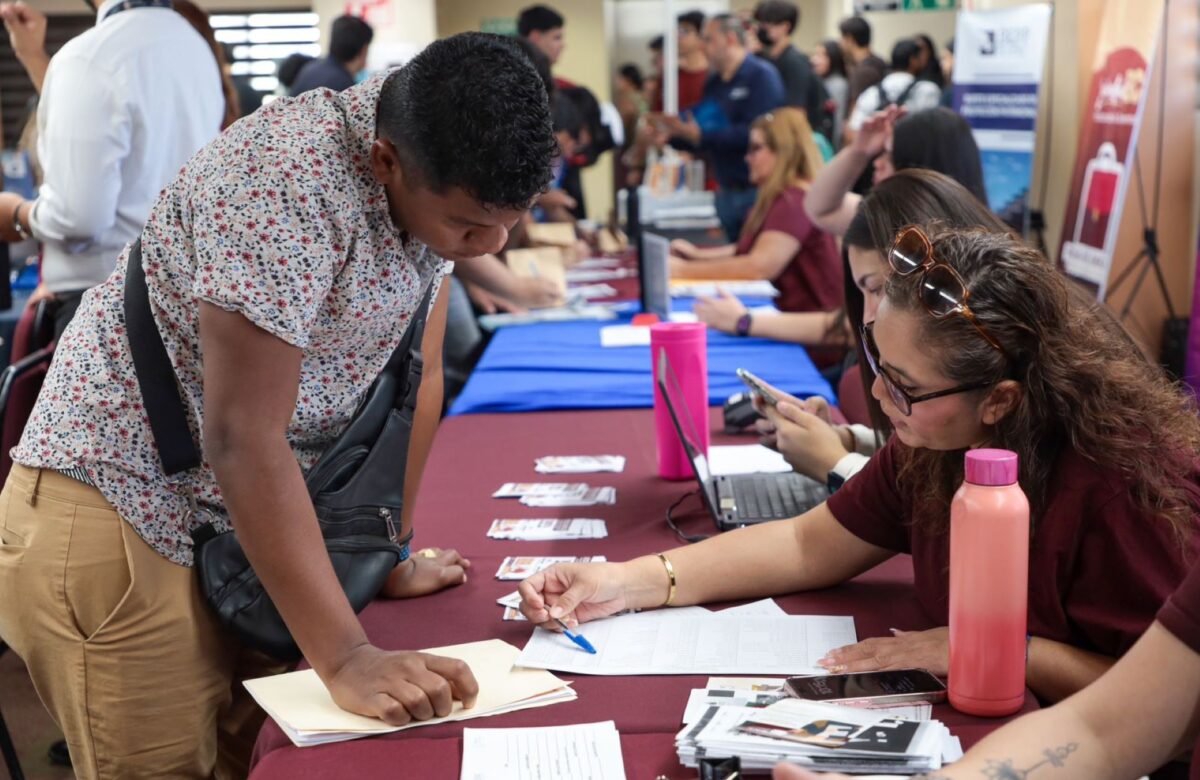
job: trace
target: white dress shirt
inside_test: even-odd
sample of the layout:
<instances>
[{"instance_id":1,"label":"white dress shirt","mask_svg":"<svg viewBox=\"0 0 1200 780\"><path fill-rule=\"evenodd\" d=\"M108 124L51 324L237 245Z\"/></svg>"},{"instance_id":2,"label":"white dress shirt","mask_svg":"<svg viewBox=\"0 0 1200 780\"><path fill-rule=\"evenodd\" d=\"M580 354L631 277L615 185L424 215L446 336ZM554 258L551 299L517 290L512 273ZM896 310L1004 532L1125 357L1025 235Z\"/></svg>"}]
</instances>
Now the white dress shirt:
<instances>
[{"instance_id":1,"label":"white dress shirt","mask_svg":"<svg viewBox=\"0 0 1200 780\"><path fill-rule=\"evenodd\" d=\"M138 236L160 191L174 178L183 164L199 149L218 135L225 108L219 71L212 49L181 15L169 8L137 7L104 18L104 14L121 0L107 0L99 9L97 25L65 44L49 65L38 110L38 149L45 177L30 220L33 235L44 243L42 281L53 292L80 290L102 283L110 274L123 247Z\"/></svg>"}]
</instances>

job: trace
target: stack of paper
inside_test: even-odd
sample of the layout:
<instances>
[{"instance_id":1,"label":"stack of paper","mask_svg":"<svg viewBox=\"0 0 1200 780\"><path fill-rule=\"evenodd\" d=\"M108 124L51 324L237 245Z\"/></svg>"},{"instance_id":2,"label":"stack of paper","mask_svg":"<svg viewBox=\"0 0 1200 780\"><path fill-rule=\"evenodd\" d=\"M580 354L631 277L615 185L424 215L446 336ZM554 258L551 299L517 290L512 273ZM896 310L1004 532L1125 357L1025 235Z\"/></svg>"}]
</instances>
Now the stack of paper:
<instances>
[{"instance_id":1,"label":"stack of paper","mask_svg":"<svg viewBox=\"0 0 1200 780\"><path fill-rule=\"evenodd\" d=\"M601 723L548 727L501 729L464 729L461 780L558 780L569 777L575 780L626 780L619 736L613 721Z\"/></svg>"},{"instance_id":2,"label":"stack of paper","mask_svg":"<svg viewBox=\"0 0 1200 780\"><path fill-rule=\"evenodd\" d=\"M565 272L565 281L569 283L589 283L606 282L621 279L635 275L635 271L623 268L585 268L583 269L572 269Z\"/></svg>"},{"instance_id":3,"label":"stack of paper","mask_svg":"<svg viewBox=\"0 0 1200 780\"><path fill-rule=\"evenodd\" d=\"M872 710L785 698L761 708L731 705L713 705L677 735L676 744L681 764L695 768L699 758L739 757L743 770L767 770L779 761L788 761L817 771L859 773L884 771L908 775L939 770L943 763L961 758L961 745L939 721L913 722Z\"/></svg>"},{"instance_id":4,"label":"stack of paper","mask_svg":"<svg viewBox=\"0 0 1200 780\"><path fill-rule=\"evenodd\" d=\"M522 504L532 507L557 507L580 506L611 505L616 504L616 488L609 486L602 486L598 487L590 487L581 495L526 495L519 498Z\"/></svg>"},{"instance_id":5,"label":"stack of paper","mask_svg":"<svg viewBox=\"0 0 1200 780\"><path fill-rule=\"evenodd\" d=\"M570 303L580 303L602 298L615 298L618 294L618 290L610 285L603 283L595 283L568 287L565 300Z\"/></svg>"},{"instance_id":6,"label":"stack of paper","mask_svg":"<svg viewBox=\"0 0 1200 780\"><path fill-rule=\"evenodd\" d=\"M616 503L616 488L609 486L592 487L584 483L506 483L493 494L493 498L518 498L525 506L542 507L590 506L601 504L611 505Z\"/></svg>"},{"instance_id":7,"label":"stack of paper","mask_svg":"<svg viewBox=\"0 0 1200 780\"><path fill-rule=\"evenodd\" d=\"M245 681L245 686L256 701L298 747L343 741L449 721L458 721L501 714L576 699L576 695L566 682L548 673L513 667L520 650L505 642L493 639L474 643L427 649L426 653L462 660L470 667L479 685L479 694L475 706L467 711L456 701L451 715L398 727L389 725L380 720L351 713L339 708L316 673L312 669Z\"/></svg>"},{"instance_id":8,"label":"stack of paper","mask_svg":"<svg viewBox=\"0 0 1200 780\"><path fill-rule=\"evenodd\" d=\"M683 717L683 724L688 725L700 719L710 706L736 706L758 708L765 707L789 696L785 688L785 678L731 677L710 677L704 689L692 689ZM868 709L881 716L889 716L917 722L931 720L933 706L925 701L890 705L867 705L861 704L847 705L862 709Z\"/></svg>"},{"instance_id":9,"label":"stack of paper","mask_svg":"<svg viewBox=\"0 0 1200 780\"><path fill-rule=\"evenodd\" d=\"M575 631L586 638L598 651L595 655L573 652L569 643L560 642L560 635L537 627L517 661L521 666L595 675L688 674L818 674L823 672L816 662L831 650L857 642L853 621L850 617L762 615L758 603L726 615L694 607L663 609L614 617L580 625Z\"/></svg>"},{"instance_id":10,"label":"stack of paper","mask_svg":"<svg viewBox=\"0 0 1200 780\"><path fill-rule=\"evenodd\" d=\"M582 496L590 487L585 483L505 483L492 494L492 498L519 498L525 496Z\"/></svg>"},{"instance_id":11,"label":"stack of paper","mask_svg":"<svg viewBox=\"0 0 1200 780\"><path fill-rule=\"evenodd\" d=\"M617 314L613 304L569 304L561 307L531 310L522 312L503 312L481 315L478 319L480 327L488 331L493 331L503 327L550 322L561 322L591 320L601 321L617 319Z\"/></svg>"},{"instance_id":12,"label":"stack of paper","mask_svg":"<svg viewBox=\"0 0 1200 780\"><path fill-rule=\"evenodd\" d=\"M522 580L553 565L560 563L586 563L605 562L606 558L602 556L509 556L503 560L495 576L499 580Z\"/></svg>"},{"instance_id":13,"label":"stack of paper","mask_svg":"<svg viewBox=\"0 0 1200 780\"><path fill-rule=\"evenodd\" d=\"M546 456L535 459L535 470L539 473L585 473L608 472L619 473L623 471L626 463L626 457L617 455L597 455L593 456Z\"/></svg>"},{"instance_id":14,"label":"stack of paper","mask_svg":"<svg viewBox=\"0 0 1200 780\"><path fill-rule=\"evenodd\" d=\"M495 539L510 540L537 541L581 539L596 539L608 537L606 523L603 519L579 518L569 519L495 519L487 533L488 537Z\"/></svg>"},{"instance_id":15,"label":"stack of paper","mask_svg":"<svg viewBox=\"0 0 1200 780\"><path fill-rule=\"evenodd\" d=\"M696 297L700 296L713 297L718 296L718 288L722 289L732 295L740 297L774 297L778 295L778 291L769 281L763 280L672 280L670 288L672 297Z\"/></svg>"}]
</instances>

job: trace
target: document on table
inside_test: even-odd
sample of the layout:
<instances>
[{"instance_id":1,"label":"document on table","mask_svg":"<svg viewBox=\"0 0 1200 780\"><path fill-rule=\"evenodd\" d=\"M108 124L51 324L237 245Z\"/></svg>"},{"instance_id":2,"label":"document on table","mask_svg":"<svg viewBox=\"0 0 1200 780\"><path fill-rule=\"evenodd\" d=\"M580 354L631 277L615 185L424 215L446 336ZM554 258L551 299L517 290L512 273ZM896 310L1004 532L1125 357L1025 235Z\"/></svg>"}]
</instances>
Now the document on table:
<instances>
[{"instance_id":1,"label":"document on table","mask_svg":"<svg viewBox=\"0 0 1200 780\"><path fill-rule=\"evenodd\" d=\"M718 296L718 289L722 289L734 296L743 297L755 297L770 298L778 295L778 291L768 280L686 280L672 280L670 288L672 297L694 297L699 296L714 297Z\"/></svg>"},{"instance_id":2,"label":"document on table","mask_svg":"<svg viewBox=\"0 0 1200 780\"><path fill-rule=\"evenodd\" d=\"M760 444L752 445L710 446L707 455L710 473L714 476L725 476L764 473L786 473L792 471L792 467L781 454Z\"/></svg>"},{"instance_id":3,"label":"document on table","mask_svg":"<svg viewBox=\"0 0 1200 780\"><path fill-rule=\"evenodd\" d=\"M772 674L795 675L824 673L816 662L831 650L857 641L852 617L808 616L721 616L667 609L615 617L583 624L577 630L598 650L595 655L584 652L558 634L537 627L517 661L518 666L597 675L744 674Z\"/></svg>"},{"instance_id":4,"label":"document on table","mask_svg":"<svg viewBox=\"0 0 1200 780\"><path fill-rule=\"evenodd\" d=\"M601 347L606 348L640 346L650 346L650 327L643 325L622 324L605 326L600 329ZM698 318L691 312L672 312L669 318L670 322L697 322Z\"/></svg>"},{"instance_id":5,"label":"document on table","mask_svg":"<svg viewBox=\"0 0 1200 780\"><path fill-rule=\"evenodd\" d=\"M422 652L458 659L467 663L479 683L479 695L475 706L467 711L456 701L451 715L396 727L377 719L354 714L339 708L316 673L311 669L244 681L244 685L256 701L298 747L342 741L450 721L457 721L499 714L576 699L576 695L566 682L546 672L513 668L520 650L504 641L495 639L459 645L428 649Z\"/></svg>"},{"instance_id":6,"label":"document on table","mask_svg":"<svg viewBox=\"0 0 1200 780\"><path fill-rule=\"evenodd\" d=\"M463 729L463 758L460 780L559 780L566 777L575 780L626 780L619 737L613 721L598 723L548 727L497 729Z\"/></svg>"}]
</instances>

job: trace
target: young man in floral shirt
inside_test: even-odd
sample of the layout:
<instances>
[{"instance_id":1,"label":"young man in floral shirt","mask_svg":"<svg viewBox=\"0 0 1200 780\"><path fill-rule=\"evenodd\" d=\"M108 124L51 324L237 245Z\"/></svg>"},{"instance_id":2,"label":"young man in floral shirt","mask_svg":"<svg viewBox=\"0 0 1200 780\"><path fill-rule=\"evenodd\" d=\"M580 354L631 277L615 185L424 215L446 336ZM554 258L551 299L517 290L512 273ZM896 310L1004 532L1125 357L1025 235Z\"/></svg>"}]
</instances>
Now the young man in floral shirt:
<instances>
[{"instance_id":1,"label":"young man in floral shirt","mask_svg":"<svg viewBox=\"0 0 1200 780\"><path fill-rule=\"evenodd\" d=\"M221 529L232 528L299 645L342 708L398 724L448 713L455 698L471 705L478 689L469 669L459 662L412 652L389 652L370 645L333 572L304 483L304 473L343 429L410 322L428 284L437 285L453 261L500 250L515 222L547 184L555 148L545 90L524 53L496 35L466 34L436 42L405 66L341 93L319 90L271 104L240 122L196 155L160 197L141 236L141 253L154 320L167 349L204 463L188 489ZM220 625L204 600L194 572L187 497L163 475L134 373L122 307L128 249L108 281L89 292L64 338L14 459L17 463L0 499L0 635L25 659L40 694L65 733L80 777L244 777L259 720L238 681L263 672L265 662ZM405 479L405 525L439 413L445 294L438 293L424 337L426 365ZM396 567L383 593L411 598L462 582L469 563L452 550L414 558Z\"/></svg>"}]
</instances>

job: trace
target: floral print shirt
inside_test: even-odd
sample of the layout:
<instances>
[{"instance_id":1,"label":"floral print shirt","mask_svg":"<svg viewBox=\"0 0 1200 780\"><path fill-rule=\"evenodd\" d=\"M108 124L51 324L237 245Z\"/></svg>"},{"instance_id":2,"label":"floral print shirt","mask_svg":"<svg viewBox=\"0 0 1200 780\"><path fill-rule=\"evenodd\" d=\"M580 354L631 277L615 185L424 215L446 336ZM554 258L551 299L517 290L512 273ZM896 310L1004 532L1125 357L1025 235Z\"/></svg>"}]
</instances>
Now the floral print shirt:
<instances>
[{"instance_id":1,"label":"floral print shirt","mask_svg":"<svg viewBox=\"0 0 1200 780\"><path fill-rule=\"evenodd\" d=\"M170 355L197 443L203 427L202 347L198 333L200 300L242 315L255 325L303 351L297 404L286 435L302 469L307 470L345 427L364 394L397 345L428 284L438 285L451 265L396 227L390 216L385 189L372 175L369 159L383 74L338 94L324 88L270 103L234 125L190 160L159 198L142 233L142 252L153 315ZM192 545L185 496L165 478L143 407L124 326L123 291L128 248L109 279L86 294L78 314L63 337L33 413L12 458L23 465L70 472L82 469L104 496L153 548L177 564L192 565ZM214 514L219 531L229 529L218 484L206 462L194 476L191 488L200 506Z\"/></svg>"}]
</instances>

